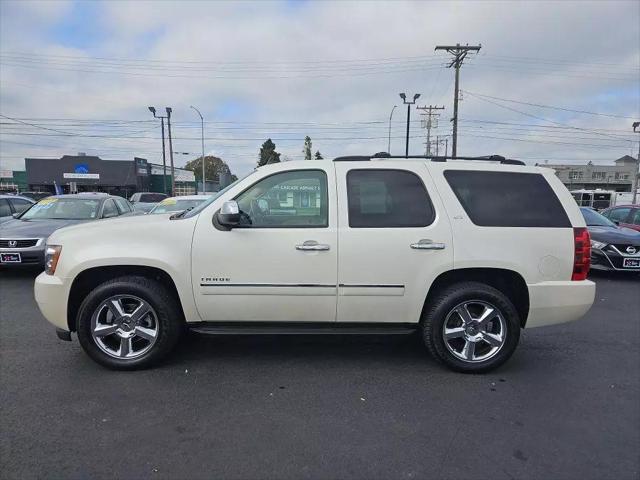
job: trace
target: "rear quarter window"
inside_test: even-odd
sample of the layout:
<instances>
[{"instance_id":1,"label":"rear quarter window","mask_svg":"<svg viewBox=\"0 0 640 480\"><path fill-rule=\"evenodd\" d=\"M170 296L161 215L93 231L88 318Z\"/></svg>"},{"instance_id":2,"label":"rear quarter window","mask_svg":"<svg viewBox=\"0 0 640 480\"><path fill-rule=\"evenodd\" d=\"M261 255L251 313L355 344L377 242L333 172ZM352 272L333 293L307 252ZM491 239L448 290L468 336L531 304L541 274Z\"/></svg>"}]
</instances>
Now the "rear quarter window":
<instances>
[{"instance_id":1,"label":"rear quarter window","mask_svg":"<svg viewBox=\"0 0 640 480\"><path fill-rule=\"evenodd\" d=\"M560 201L542 174L530 173L457 170L446 170L444 176L472 222L480 226L503 227L528 227L561 228L572 227L569 219Z\"/></svg>"}]
</instances>

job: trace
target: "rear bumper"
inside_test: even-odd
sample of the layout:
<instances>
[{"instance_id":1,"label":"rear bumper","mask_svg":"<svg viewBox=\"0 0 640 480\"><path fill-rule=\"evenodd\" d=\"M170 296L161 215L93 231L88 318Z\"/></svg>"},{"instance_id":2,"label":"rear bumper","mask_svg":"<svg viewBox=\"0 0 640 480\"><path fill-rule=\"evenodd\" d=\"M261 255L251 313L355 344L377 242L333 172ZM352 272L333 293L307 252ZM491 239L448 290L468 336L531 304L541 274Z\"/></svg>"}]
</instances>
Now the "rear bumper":
<instances>
[{"instance_id":1,"label":"rear bumper","mask_svg":"<svg viewBox=\"0 0 640 480\"><path fill-rule=\"evenodd\" d=\"M568 322L581 318L591 307L594 301L596 287L594 282L587 280L582 281L551 281L528 285L530 306L529 313L525 327L531 328Z\"/></svg>"},{"instance_id":2,"label":"rear bumper","mask_svg":"<svg viewBox=\"0 0 640 480\"><path fill-rule=\"evenodd\" d=\"M67 331L69 330L67 319L68 282L63 279L42 272L36 279L34 285L34 294L36 302L43 316L51 323L58 328Z\"/></svg>"}]
</instances>

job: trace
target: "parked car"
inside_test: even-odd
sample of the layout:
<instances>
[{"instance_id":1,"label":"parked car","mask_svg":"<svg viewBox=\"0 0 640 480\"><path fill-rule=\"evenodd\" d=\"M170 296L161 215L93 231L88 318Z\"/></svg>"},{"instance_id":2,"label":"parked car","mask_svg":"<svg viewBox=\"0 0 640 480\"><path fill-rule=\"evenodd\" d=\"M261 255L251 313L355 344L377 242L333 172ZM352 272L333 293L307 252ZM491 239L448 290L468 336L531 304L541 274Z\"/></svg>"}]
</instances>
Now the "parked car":
<instances>
[{"instance_id":1,"label":"parked car","mask_svg":"<svg viewBox=\"0 0 640 480\"><path fill-rule=\"evenodd\" d=\"M18 216L0 225L0 266L11 266L28 264L44 266L45 251L47 238L55 231L63 227L95 220L134 214L132 207L127 200L121 197L105 195L85 194L71 194L51 196L41 200Z\"/></svg>"},{"instance_id":2,"label":"parked car","mask_svg":"<svg viewBox=\"0 0 640 480\"><path fill-rule=\"evenodd\" d=\"M620 226L640 231L640 205L619 205L621 206L612 207L601 212L603 216Z\"/></svg>"},{"instance_id":3,"label":"parked car","mask_svg":"<svg viewBox=\"0 0 640 480\"><path fill-rule=\"evenodd\" d=\"M21 196L29 198L35 201L36 202L42 199L53 195L49 192L31 191L26 191L20 193Z\"/></svg>"},{"instance_id":4,"label":"parked car","mask_svg":"<svg viewBox=\"0 0 640 480\"><path fill-rule=\"evenodd\" d=\"M380 158L365 156L310 162L296 161L265 165L192 210L168 216L153 215L61 229L48 238L45 271L35 279L35 296L41 312L57 329L58 337L69 341L74 331L89 357L110 369L133 369L151 366L169 353L186 327L200 333L421 333L429 353L452 369L464 372L484 372L502 365L515 351L522 329L576 320L588 311L594 300L595 284L587 279L590 253L589 233L577 204L552 170L494 157L481 157L477 161Z\"/></svg>"},{"instance_id":5,"label":"parked car","mask_svg":"<svg viewBox=\"0 0 640 480\"><path fill-rule=\"evenodd\" d=\"M1 224L13 218L13 215L21 213L32 206L35 202L29 198L16 195L0 195L0 224Z\"/></svg>"},{"instance_id":6,"label":"parked car","mask_svg":"<svg viewBox=\"0 0 640 480\"><path fill-rule=\"evenodd\" d=\"M582 207L581 210L590 233L591 241L591 268L602 270L640 271L640 232L626 227L617 225L604 216L587 207Z\"/></svg>"},{"instance_id":7,"label":"parked car","mask_svg":"<svg viewBox=\"0 0 640 480\"><path fill-rule=\"evenodd\" d=\"M133 205L134 209L142 213L148 213L160 202L168 197L167 195L162 193L148 192L139 192L134 194L130 197L130 201Z\"/></svg>"},{"instance_id":8,"label":"parked car","mask_svg":"<svg viewBox=\"0 0 640 480\"><path fill-rule=\"evenodd\" d=\"M156 204L149 212L151 214L174 213L192 209L209 199L210 195L187 195L189 196L171 197L167 198Z\"/></svg>"}]
</instances>

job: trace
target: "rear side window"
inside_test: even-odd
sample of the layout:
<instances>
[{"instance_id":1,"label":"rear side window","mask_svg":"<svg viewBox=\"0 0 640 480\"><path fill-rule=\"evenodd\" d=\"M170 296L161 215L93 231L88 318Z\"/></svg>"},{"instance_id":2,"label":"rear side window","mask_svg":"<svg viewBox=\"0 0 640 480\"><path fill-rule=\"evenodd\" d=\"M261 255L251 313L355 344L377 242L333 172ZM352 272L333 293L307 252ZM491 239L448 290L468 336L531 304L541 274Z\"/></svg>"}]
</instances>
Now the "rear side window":
<instances>
[{"instance_id":1,"label":"rear side window","mask_svg":"<svg viewBox=\"0 0 640 480\"><path fill-rule=\"evenodd\" d=\"M414 173L402 170L366 169L366 170L350 170L347 175L347 183L349 222L349 226L353 228L383 228L422 227L430 225L435 217L433 207L422 180Z\"/></svg>"},{"instance_id":2,"label":"rear side window","mask_svg":"<svg viewBox=\"0 0 640 480\"><path fill-rule=\"evenodd\" d=\"M131 212L131 208L129 203L126 199L119 197L114 198L114 199L120 214L130 213Z\"/></svg>"},{"instance_id":3,"label":"rear side window","mask_svg":"<svg viewBox=\"0 0 640 480\"><path fill-rule=\"evenodd\" d=\"M476 171L462 170L446 170L444 176L473 223L480 226L507 227L538 227L557 228L572 227L564 209L550 185L542 175L533 173Z\"/></svg>"}]
</instances>

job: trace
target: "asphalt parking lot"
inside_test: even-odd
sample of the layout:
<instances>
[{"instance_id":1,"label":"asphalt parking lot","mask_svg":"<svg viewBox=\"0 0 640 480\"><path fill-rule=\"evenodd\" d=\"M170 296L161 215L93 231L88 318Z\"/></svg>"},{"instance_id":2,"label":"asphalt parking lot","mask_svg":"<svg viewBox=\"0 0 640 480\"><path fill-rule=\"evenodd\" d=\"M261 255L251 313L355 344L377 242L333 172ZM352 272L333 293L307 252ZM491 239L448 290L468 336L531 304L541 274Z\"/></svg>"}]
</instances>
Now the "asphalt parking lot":
<instances>
[{"instance_id":1,"label":"asphalt parking lot","mask_svg":"<svg viewBox=\"0 0 640 480\"><path fill-rule=\"evenodd\" d=\"M77 341L61 343L38 311L32 296L33 271L0 272L0 432L1 478L278 478L351 478L632 479L640 476L640 277L598 274L596 303L583 321L524 332L517 354L503 367L490 375L474 376L451 373L430 359L418 340L412 337L188 337L166 364L153 370L125 373L106 371L84 355Z\"/></svg>"}]
</instances>

